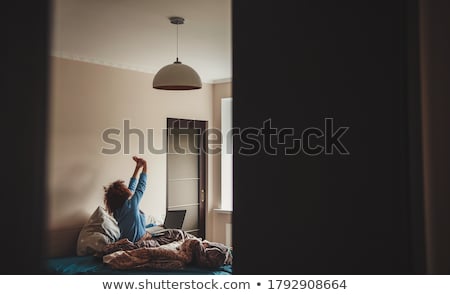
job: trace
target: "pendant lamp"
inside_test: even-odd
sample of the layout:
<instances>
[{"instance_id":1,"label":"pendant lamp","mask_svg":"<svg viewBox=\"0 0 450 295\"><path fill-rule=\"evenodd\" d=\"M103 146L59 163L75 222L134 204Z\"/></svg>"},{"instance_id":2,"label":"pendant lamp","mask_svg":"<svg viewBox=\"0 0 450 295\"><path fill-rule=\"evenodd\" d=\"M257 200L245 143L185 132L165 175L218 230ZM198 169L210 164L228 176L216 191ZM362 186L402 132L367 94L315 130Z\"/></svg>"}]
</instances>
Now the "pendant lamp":
<instances>
[{"instance_id":1,"label":"pendant lamp","mask_svg":"<svg viewBox=\"0 0 450 295\"><path fill-rule=\"evenodd\" d=\"M171 23L177 25L177 54L176 61L172 64L167 65L163 67L158 71L153 80L153 88L157 89L166 90L189 90L198 89L202 88L202 84L199 76L195 70L191 67L187 65L181 63L178 58L178 26L184 23L184 18L180 17L170 17L169 19Z\"/></svg>"}]
</instances>

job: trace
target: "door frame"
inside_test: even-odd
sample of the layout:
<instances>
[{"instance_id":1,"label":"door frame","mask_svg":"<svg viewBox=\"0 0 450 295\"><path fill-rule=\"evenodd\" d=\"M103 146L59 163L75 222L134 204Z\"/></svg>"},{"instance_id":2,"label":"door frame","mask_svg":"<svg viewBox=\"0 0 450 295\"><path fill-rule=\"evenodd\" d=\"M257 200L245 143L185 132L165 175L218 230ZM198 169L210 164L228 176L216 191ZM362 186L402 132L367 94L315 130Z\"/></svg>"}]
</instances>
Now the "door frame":
<instances>
[{"instance_id":1,"label":"door frame","mask_svg":"<svg viewBox=\"0 0 450 295\"><path fill-rule=\"evenodd\" d=\"M206 215L206 205L208 193L207 180L207 154L206 156L207 133L208 121L180 118L175 118L167 117L166 143L168 142L170 129L174 127L181 128L190 128L199 129L200 134L199 137L199 154L198 169L199 173L198 190L198 199L199 203L198 216L198 236L205 239ZM168 169L166 169L166 212L168 209L168 197L169 199L168 190ZM166 153L168 153L169 144L166 144ZM166 157L166 167L168 167L168 157Z\"/></svg>"}]
</instances>

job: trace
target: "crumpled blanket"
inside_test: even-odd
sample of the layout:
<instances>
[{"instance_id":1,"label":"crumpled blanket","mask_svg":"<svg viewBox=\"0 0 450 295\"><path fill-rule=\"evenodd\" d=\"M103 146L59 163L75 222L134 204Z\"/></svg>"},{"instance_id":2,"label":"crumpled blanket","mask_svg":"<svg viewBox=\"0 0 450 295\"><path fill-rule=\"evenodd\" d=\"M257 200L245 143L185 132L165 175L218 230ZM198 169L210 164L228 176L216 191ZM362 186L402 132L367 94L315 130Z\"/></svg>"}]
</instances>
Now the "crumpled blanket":
<instances>
[{"instance_id":1,"label":"crumpled blanket","mask_svg":"<svg viewBox=\"0 0 450 295\"><path fill-rule=\"evenodd\" d=\"M189 238L196 238L196 237L182 230L178 229L166 229L161 236L156 236L151 239L140 241L134 243L126 239L122 239L116 242L109 244L105 245L103 249L103 253L104 255L120 250L131 250L146 247L148 248L153 247L157 247L178 241L183 241Z\"/></svg>"},{"instance_id":2,"label":"crumpled blanket","mask_svg":"<svg viewBox=\"0 0 450 295\"><path fill-rule=\"evenodd\" d=\"M218 267L222 265L232 265L232 253L230 248L223 244L215 242L211 242L204 239L196 250L195 262L197 266L209 268L214 268Z\"/></svg>"},{"instance_id":3,"label":"crumpled blanket","mask_svg":"<svg viewBox=\"0 0 450 295\"><path fill-rule=\"evenodd\" d=\"M107 265L114 269L149 269L172 270L178 270L190 265L207 268L216 268L228 264L232 264L232 256L231 249L223 244L200 239L181 230L170 230L162 236L155 237L151 239L137 243L133 243L126 239L123 239L111 244L105 246L104 251L103 262Z\"/></svg>"}]
</instances>

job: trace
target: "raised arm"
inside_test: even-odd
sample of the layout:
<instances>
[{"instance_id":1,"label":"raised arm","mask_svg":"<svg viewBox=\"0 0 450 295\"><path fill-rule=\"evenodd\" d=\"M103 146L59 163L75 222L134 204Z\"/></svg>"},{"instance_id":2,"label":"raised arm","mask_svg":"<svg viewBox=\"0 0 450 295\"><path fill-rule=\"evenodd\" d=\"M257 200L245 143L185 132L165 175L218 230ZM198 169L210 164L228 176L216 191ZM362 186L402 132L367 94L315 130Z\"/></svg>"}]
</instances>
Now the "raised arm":
<instances>
[{"instance_id":1,"label":"raised arm","mask_svg":"<svg viewBox=\"0 0 450 295\"><path fill-rule=\"evenodd\" d=\"M137 163L136 164L132 177L133 178L137 178L140 168L144 166L143 165L142 159L135 156L133 156L133 160Z\"/></svg>"},{"instance_id":2,"label":"raised arm","mask_svg":"<svg viewBox=\"0 0 450 295\"><path fill-rule=\"evenodd\" d=\"M147 178L147 164L145 160L141 158L135 157L133 157L137 164L134 172L135 177L137 177L138 172L139 174L139 169L142 168L142 172L139 177L132 200L135 202L139 203L142 198L143 195L146 188ZM135 178L131 178L135 180L137 179Z\"/></svg>"},{"instance_id":3,"label":"raised arm","mask_svg":"<svg viewBox=\"0 0 450 295\"><path fill-rule=\"evenodd\" d=\"M144 159L140 159L142 164L142 170L143 168L142 172L144 173L147 173L147 163Z\"/></svg>"},{"instance_id":4,"label":"raised arm","mask_svg":"<svg viewBox=\"0 0 450 295\"><path fill-rule=\"evenodd\" d=\"M143 163L142 163L141 159L135 156L133 156L133 159L136 163L135 170L134 168L133 174L130 179L129 185L128 188L132 191L134 192L138 183L137 184L137 179L139 172L140 168L141 168Z\"/></svg>"}]
</instances>

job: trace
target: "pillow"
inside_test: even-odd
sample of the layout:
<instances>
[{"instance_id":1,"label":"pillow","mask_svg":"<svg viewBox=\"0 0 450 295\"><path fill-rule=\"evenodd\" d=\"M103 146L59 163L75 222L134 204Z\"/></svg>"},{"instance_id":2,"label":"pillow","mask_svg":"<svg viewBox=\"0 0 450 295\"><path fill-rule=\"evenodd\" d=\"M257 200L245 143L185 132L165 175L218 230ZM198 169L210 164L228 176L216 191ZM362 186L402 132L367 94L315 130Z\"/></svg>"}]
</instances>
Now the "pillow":
<instances>
[{"instance_id":1,"label":"pillow","mask_svg":"<svg viewBox=\"0 0 450 295\"><path fill-rule=\"evenodd\" d=\"M107 212L103 207L99 206L98 207L83 226L79 234L77 242L77 255L80 256L92 255L101 257L104 246L117 241L120 237L120 230L116 220L110 215Z\"/></svg>"}]
</instances>

